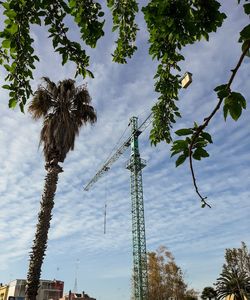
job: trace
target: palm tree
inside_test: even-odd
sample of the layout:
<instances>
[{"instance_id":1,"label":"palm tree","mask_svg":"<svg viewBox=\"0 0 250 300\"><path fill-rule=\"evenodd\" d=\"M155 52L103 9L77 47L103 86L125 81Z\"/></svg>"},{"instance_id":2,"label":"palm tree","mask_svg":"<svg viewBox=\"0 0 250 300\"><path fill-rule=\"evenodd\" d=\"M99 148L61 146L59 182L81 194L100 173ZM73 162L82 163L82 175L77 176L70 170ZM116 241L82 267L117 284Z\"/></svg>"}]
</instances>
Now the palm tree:
<instances>
[{"instance_id":1,"label":"palm tree","mask_svg":"<svg viewBox=\"0 0 250 300\"><path fill-rule=\"evenodd\" d=\"M234 296L233 299L236 300L242 300L249 299L250 293L249 295L250 278L246 273L246 272L238 270L239 269L228 269L224 268L222 272L220 277L217 280L216 285L216 289L218 296L218 300L223 299L227 297L228 296Z\"/></svg>"},{"instance_id":2,"label":"palm tree","mask_svg":"<svg viewBox=\"0 0 250 300\"><path fill-rule=\"evenodd\" d=\"M41 268L47 247L48 233L50 226L50 221L52 217L52 211L54 204L54 198L57 186L58 174L63 171L62 167L57 163L64 162L66 156L69 151L74 149L75 138L78 134L81 126L88 122L93 123L96 121L96 114L92 106L90 105L91 99L85 85L78 87L75 86L75 81L69 79L61 81L57 84L51 82L49 78L44 77L45 85L40 85L36 91L29 107L29 111L34 119L43 118L43 125L40 137L40 144L43 144L43 151L45 159L45 167L47 174L45 178L45 182L38 219L35 236L30 257L29 269L27 276L26 297L30 300L36 300L40 277L41 272Z\"/></svg>"},{"instance_id":3,"label":"palm tree","mask_svg":"<svg viewBox=\"0 0 250 300\"><path fill-rule=\"evenodd\" d=\"M203 300L207 299L209 300L213 299L216 299L217 294L214 288L210 286L208 286L204 288L201 295L201 299L205 299Z\"/></svg>"}]
</instances>

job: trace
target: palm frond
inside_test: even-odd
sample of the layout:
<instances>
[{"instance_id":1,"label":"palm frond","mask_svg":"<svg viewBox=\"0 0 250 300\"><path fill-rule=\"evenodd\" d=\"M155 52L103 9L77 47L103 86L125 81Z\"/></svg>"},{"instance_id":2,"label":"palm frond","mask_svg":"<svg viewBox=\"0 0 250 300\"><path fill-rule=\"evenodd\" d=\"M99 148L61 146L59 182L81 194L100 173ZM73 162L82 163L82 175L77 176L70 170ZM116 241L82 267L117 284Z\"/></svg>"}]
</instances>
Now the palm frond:
<instances>
[{"instance_id":1,"label":"palm frond","mask_svg":"<svg viewBox=\"0 0 250 300\"><path fill-rule=\"evenodd\" d=\"M30 104L28 108L28 110L31 114L34 119L38 119L42 117L46 116L49 110L53 105L51 95L45 90L41 87L39 87L37 91L36 91Z\"/></svg>"},{"instance_id":2,"label":"palm frond","mask_svg":"<svg viewBox=\"0 0 250 300\"><path fill-rule=\"evenodd\" d=\"M61 102L69 102L74 95L75 95L76 91L75 85L75 81L71 79L65 79L67 80L60 81L57 86L58 86L58 90L59 94L58 97Z\"/></svg>"},{"instance_id":3,"label":"palm frond","mask_svg":"<svg viewBox=\"0 0 250 300\"><path fill-rule=\"evenodd\" d=\"M75 105L81 105L81 103L89 104L91 102L91 98L87 89L86 85L81 85L83 86L78 87L74 96L74 99Z\"/></svg>"},{"instance_id":4,"label":"palm frond","mask_svg":"<svg viewBox=\"0 0 250 300\"><path fill-rule=\"evenodd\" d=\"M244 300L244 298L249 298L249 294L247 288L248 287L250 283L250 279L246 272L237 269L235 270L229 270L225 268L224 268L223 272L222 272L220 277L217 279L216 288L219 300L231 295L235 295L235 300Z\"/></svg>"},{"instance_id":5,"label":"palm frond","mask_svg":"<svg viewBox=\"0 0 250 300\"><path fill-rule=\"evenodd\" d=\"M93 107L89 105L82 105L79 109L74 111L75 119L76 117L75 122L77 123L78 127L80 127L84 124L89 123L93 124L96 122L97 118L96 113Z\"/></svg>"},{"instance_id":6,"label":"palm frond","mask_svg":"<svg viewBox=\"0 0 250 300\"><path fill-rule=\"evenodd\" d=\"M96 113L94 109L90 104L92 99L91 98L85 85L78 88L73 100L73 112L74 114L79 127L88 122L92 124L96 122L97 118Z\"/></svg>"},{"instance_id":7,"label":"palm frond","mask_svg":"<svg viewBox=\"0 0 250 300\"><path fill-rule=\"evenodd\" d=\"M68 152L74 149L75 138L79 133L80 127L88 122L92 124L96 121L96 114L94 109L90 104L91 98L87 90L86 85L76 88L74 80L68 79L61 81L56 85L48 79L50 78L45 77L43 78L46 83L46 87L40 86L36 92L29 109L34 118L44 117L43 127L41 131L40 140L40 144L43 144L43 150L46 162L48 162L54 159L58 161L63 162Z\"/></svg>"}]
</instances>

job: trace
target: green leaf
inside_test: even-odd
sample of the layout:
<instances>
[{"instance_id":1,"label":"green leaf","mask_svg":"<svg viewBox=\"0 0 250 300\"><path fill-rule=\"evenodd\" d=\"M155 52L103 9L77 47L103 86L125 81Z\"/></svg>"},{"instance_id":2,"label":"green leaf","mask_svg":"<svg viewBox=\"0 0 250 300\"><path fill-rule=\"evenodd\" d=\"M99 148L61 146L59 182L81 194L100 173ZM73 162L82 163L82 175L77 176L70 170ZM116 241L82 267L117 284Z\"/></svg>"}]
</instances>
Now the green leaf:
<instances>
[{"instance_id":1,"label":"green leaf","mask_svg":"<svg viewBox=\"0 0 250 300\"><path fill-rule=\"evenodd\" d=\"M177 111L174 112L174 113L176 116L181 118L181 114Z\"/></svg>"},{"instance_id":2,"label":"green leaf","mask_svg":"<svg viewBox=\"0 0 250 300\"><path fill-rule=\"evenodd\" d=\"M202 132L201 135L204 139L206 139L209 143L213 143L212 138L210 134L206 132Z\"/></svg>"},{"instance_id":3,"label":"green leaf","mask_svg":"<svg viewBox=\"0 0 250 300\"><path fill-rule=\"evenodd\" d=\"M187 148L188 146L188 142L185 140L177 140L175 141L174 142L172 148L172 150L176 150L181 149L183 150Z\"/></svg>"},{"instance_id":4,"label":"green leaf","mask_svg":"<svg viewBox=\"0 0 250 300\"><path fill-rule=\"evenodd\" d=\"M214 91L219 92L217 91L225 90L227 88L228 84L222 84L224 85L220 85L215 88Z\"/></svg>"},{"instance_id":5,"label":"green leaf","mask_svg":"<svg viewBox=\"0 0 250 300\"><path fill-rule=\"evenodd\" d=\"M9 100L9 108L15 109L14 108L16 107L17 101L18 100L16 100L12 98L12 99Z\"/></svg>"},{"instance_id":6,"label":"green leaf","mask_svg":"<svg viewBox=\"0 0 250 300\"><path fill-rule=\"evenodd\" d=\"M16 23L12 23L11 27L9 28L8 29L8 30L13 36L18 30L18 25Z\"/></svg>"},{"instance_id":7,"label":"green leaf","mask_svg":"<svg viewBox=\"0 0 250 300\"><path fill-rule=\"evenodd\" d=\"M21 112L24 113L24 103L22 101L19 105Z\"/></svg>"},{"instance_id":8,"label":"green leaf","mask_svg":"<svg viewBox=\"0 0 250 300\"><path fill-rule=\"evenodd\" d=\"M209 157L209 154L205 149L201 148L197 148L197 151L198 149L201 156L202 157Z\"/></svg>"},{"instance_id":9,"label":"green leaf","mask_svg":"<svg viewBox=\"0 0 250 300\"><path fill-rule=\"evenodd\" d=\"M183 164L187 157L187 156L183 154L184 155L180 155L176 161L176 167L177 167L182 164Z\"/></svg>"},{"instance_id":10,"label":"green leaf","mask_svg":"<svg viewBox=\"0 0 250 300\"><path fill-rule=\"evenodd\" d=\"M3 85L2 88L5 89L10 90L12 88L8 85Z\"/></svg>"},{"instance_id":11,"label":"green leaf","mask_svg":"<svg viewBox=\"0 0 250 300\"><path fill-rule=\"evenodd\" d=\"M62 65L66 64L66 63L68 59L68 54L65 50L65 52L62 52Z\"/></svg>"},{"instance_id":12,"label":"green leaf","mask_svg":"<svg viewBox=\"0 0 250 300\"><path fill-rule=\"evenodd\" d=\"M86 70L87 75L91 78L94 78L94 74L89 70Z\"/></svg>"},{"instance_id":13,"label":"green leaf","mask_svg":"<svg viewBox=\"0 0 250 300\"><path fill-rule=\"evenodd\" d=\"M5 69L10 72L12 69L10 65L6 64L4 64Z\"/></svg>"},{"instance_id":14,"label":"green leaf","mask_svg":"<svg viewBox=\"0 0 250 300\"><path fill-rule=\"evenodd\" d=\"M225 122L228 114L229 110L229 109L228 105L224 105L223 110L224 118Z\"/></svg>"},{"instance_id":15,"label":"green leaf","mask_svg":"<svg viewBox=\"0 0 250 300\"><path fill-rule=\"evenodd\" d=\"M213 90L218 93L217 94L217 95L219 99L223 99L229 95L230 91L229 87L228 89L228 84L223 84L218 86Z\"/></svg>"},{"instance_id":16,"label":"green leaf","mask_svg":"<svg viewBox=\"0 0 250 300\"><path fill-rule=\"evenodd\" d=\"M248 49L247 53L246 51L246 56L249 57L250 57L249 43L248 39L247 41L244 41L242 45L242 52L244 52Z\"/></svg>"},{"instance_id":17,"label":"green leaf","mask_svg":"<svg viewBox=\"0 0 250 300\"><path fill-rule=\"evenodd\" d=\"M231 116L233 119L233 120L237 121L239 118L242 112L242 108L240 104L236 102L232 103L229 107L229 112Z\"/></svg>"},{"instance_id":18,"label":"green leaf","mask_svg":"<svg viewBox=\"0 0 250 300\"><path fill-rule=\"evenodd\" d=\"M112 28L112 32L116 31L119 27L119 25L114 25Z\"/></svg>"},{"instance_id":19,"label":"green leaf","mask_svg":"<svg viewBox=\"0 0 250 300\"><path fill-rule=\"evenodd\" d=\"M249 15L250 13L250 3L246 4L243 5L245 13Z\"/></svg>"},{"instance_id":20,"label":"green leaf","mask_svg":"<svg viewBox=\"0 0 250 300\"><path fill-rule=\"evenodd\" d=\"M206 203L202 202L201 207L201 208L205 208L206 207Z\"/></svg>"},{"instance_id":21,"label":"green leaf","mask_svg":"<svg viewBox=\"0 0 250 300\"><path fill-rule=\"evenodd\" d=\"M192 155L194 159L199 160L203 157L209 157L209 153L204 149L202 148L198 148L194 151L193 155Z\"/></svg>"},{"instance_id":22,"label":"green leaf","mask_svg":"<svg viewBox=\"0 0 250 300\"><path fill-rule=\"evenodd\" d=\"M223 90L221 90L217 92L217 94L219 99L223 99L229 95L230 91L227 89Z\"/></svg>"},{"instance_id":23,"label":"green leaf","mask_svg":"<svg viewBox=\"0 0 250 300\"><path fill-rule=\"evenodd\" d=\"M232 92L231 95L233 99L233 101L236 101L241 104L242 108L246 109L246 101L244 97L241 93L236 92Z\"/></svg>"},{"instance_id":24,"label":"green leaf","mask_svg":"<svg viewBox=\"0 0 250 300\"><path fill-rule=\"evenodd\" d=\"M242 107L244 110L246 107L246 101L244 97L239 93L235 92L233 92L225 99L224 104L224 118L226 119L228 113L228 111L233 119L233 120L237 121L241 115L242 111Z\"/></svg>"},{"instance_id":25,"label":"green leaf","mask_svg":"<svg viewBox=\"0 0 250 300\"><path fill-rule=\"evenodd\" d=\"M11 42L12 41L8 39L4 39L6 40L3 40L2 44L2 48L10 48Z\"/></svg>"},{"instance_id":26,"label":"green leaf","mask_svg":"<svg viewBox=\"0 0 250 300\"><path fill-rule=\"evenodd\" d=\"M185 129L180 129L176 131L175 132L176 135L181 136L189 135L193 133L193 130L191 129L183 128Z\"/></svg>"},{"instance_id":27,"label":"green leaf","mask_svg":"<svg viewBox=\"0 0 250 300\"><path fill-rule=\"evenodd\" d=\"M172 157L177 154L184 151L182 150L184 149L178 149L176 150L170 150L172 151L171 156Z\"/></svg>"},{"instance_id":28,"label":"green leaf","mask_svg":"<svg viewBox=\"0 0 250 300\"><path fill-rule=\"evenodd\" d=\"M10 19L14 19L16 17L17 13L12 9L6 9L8 10L4 11L4 15L5 15Z\"/></svg>"},{"instance_id":29,"label":"green leaf","mask_svg":"<svg viewBox=\"0 0 250 300\"><path fill-rule=\"evenodd\" d=\"M240 33L241 39L244 40L249 40L250 38L250 24L246 26Z\"/></svg>"}]
</instances>

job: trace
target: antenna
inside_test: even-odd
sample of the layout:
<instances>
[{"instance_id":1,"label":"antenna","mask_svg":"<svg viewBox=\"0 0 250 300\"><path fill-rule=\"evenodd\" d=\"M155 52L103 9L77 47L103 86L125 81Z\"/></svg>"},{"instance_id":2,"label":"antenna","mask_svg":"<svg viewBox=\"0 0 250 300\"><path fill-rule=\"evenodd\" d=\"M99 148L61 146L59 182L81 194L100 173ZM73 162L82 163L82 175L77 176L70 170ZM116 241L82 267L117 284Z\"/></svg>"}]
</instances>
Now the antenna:
<instances>
[{"instance_id":1,"label":"antenna","mask_svg":"<svg viewBox=\"0 0 250 300\"><path fill-rule=\"evenodd\" d=\"M105 202L104 213L104 234L106 234L106 213L107 205Z\"/></svg>"},{"instance_id":2,"label":"antenna","mask_svg":"<svg viewBox=\"0 0 250 300\"><path fill-rule=\"evenodd\" d=\"M77 293L77 273L80 260L78 259L76 260L75 269L75 279L73 292L76 293Z\"/></svg>"}]
</instances>

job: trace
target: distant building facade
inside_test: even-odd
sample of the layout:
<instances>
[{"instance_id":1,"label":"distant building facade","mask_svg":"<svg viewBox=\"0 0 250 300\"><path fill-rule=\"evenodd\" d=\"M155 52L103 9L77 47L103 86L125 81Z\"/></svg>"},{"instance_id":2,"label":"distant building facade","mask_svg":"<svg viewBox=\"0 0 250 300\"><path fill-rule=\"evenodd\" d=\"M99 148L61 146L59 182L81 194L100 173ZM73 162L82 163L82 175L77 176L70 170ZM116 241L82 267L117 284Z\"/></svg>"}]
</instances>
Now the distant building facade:
<instances>
[{"instance_id":1,"label":"distant building facade","mask_svg":"<svg viewBox=\"0 0 250 300\"><path fill-rule=\"evenodd\" d=\"M233 293L232 295L228 295L225 299L226 300L235 300L235 296ZM249 300L245 297L247 296L244 296L244 300Z\"/></svg>"},{"instance_id":2,"label":"distant building facade","mask_svg":"<svg viewBox=\"0 0 250 300\"><path fill-rule=\"evenodd\" d=\"M1 282L0 285L0 300L7 300L9 286L7 285L3 285Z\"/></svg>"},{"instance_id":3,"label":"distant building facade","mask_svg":"<svg viewBox=\"0 0 250 300\"><path fill-rule=\"evenodd\" d=\"M38 291L37 300L59 300L63 295L64 282L63 281L55 280L40 280L40 286ZM1 300L23 300L25 297L25 292L26 280L20 279L19 279L9 282L7 298L5 299L0 299Z\"/></svg>"},{"instance_id":4,"label":"distant building facade","mask_svg":"<svg viewBox=\"0 0 250 300\"><path fill-rule=\"evenodd\" d=\"M71 293L71 290L68 295L66 295L62 298L58 299L61 300L97 300L94 298L92 298L87 294L83 291L80 295L80 293Z\"/></svg>"}]
</instances>

